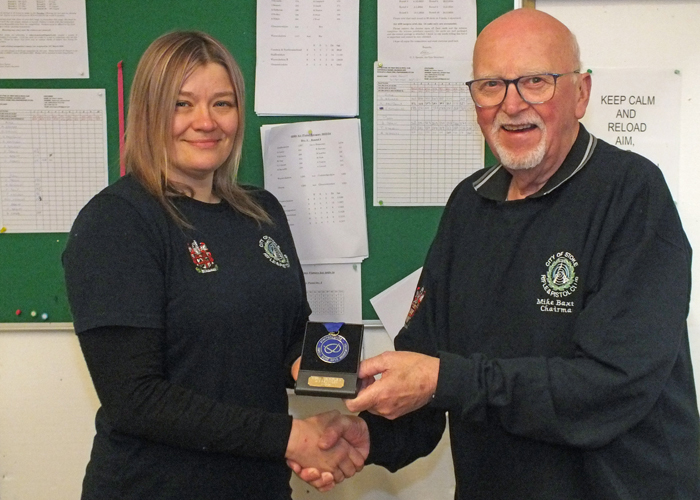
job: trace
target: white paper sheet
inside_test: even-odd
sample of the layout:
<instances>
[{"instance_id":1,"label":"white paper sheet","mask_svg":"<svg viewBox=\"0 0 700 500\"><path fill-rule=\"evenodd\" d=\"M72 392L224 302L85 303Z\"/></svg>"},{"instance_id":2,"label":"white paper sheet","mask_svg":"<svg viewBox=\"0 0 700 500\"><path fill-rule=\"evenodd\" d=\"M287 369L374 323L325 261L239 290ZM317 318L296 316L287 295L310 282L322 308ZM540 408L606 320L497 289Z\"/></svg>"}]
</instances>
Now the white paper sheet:
<instances>
[{"instance_id":1,"label":"white paper sheet","mask_svg":"<svg viewBox=\"0 0 700 500\"><path fill-rule=\"evenodd\" d=\"M255 91L255 110L258 115L357 116L359 112L358 70L359 42L359 0L257 0L257 32L256 36L257 52Z\"/></svg>"},{"instance_id":2,"label":"white paper sheet","mask_svg":"<svg viewBox=\"0 0 700 500\"><path fill-rule=\"evenodd\" d=\"M596 68L591 71L593 81L590 102L582 122L593 135L621 148L639 153L657 164L662 171L674 199L678 201L682 77L672 69L638 68Z\"/></svg>"},{"instance_id":3,"label":"white paper sheet","mask_svg":"<svg viewBox=\"0 0 700 500\"><path fill-rule=\"evenodd\" d=\"M359 119L340 119L265 126L261 127L265 188L274 194L285 209L301 262L307 264L360 262L368 256L368 246L365 205L363 167Z\"/></svg>"},{"instance_id":4,"label":"white paper sheet","mask_svg":"<svg viewBox=\"0 0 700 500\"><path fill-rule=\"evenodd\" d=\"M484 157L484 142L476 120L476 114L466 83L470 74L471 63L439 63L428 65L411 65L396 63L375 63L374 128L374 206L440 206L445 204L455 186L468 175L483 167Z\"/></svg>"},{"instance_id":5,"label":"white paper sheet","mask_svg":"<svg viewBox=\"0 0 700 500\"><path fill-rule=\"evenodd\" d=\"M476 38L476 0L432 0L426 1L404 0L379 0L378 5L378 61L423 61L442 60L471 61L473 49Z\"/></svg>"},{"instance_id":6,"label":"white paper sheet","mask_svg":"<svg viewBox=\"0 0 700 500\"><path fill-rule=\"evenodd\" d=\"M105 93L104 89L0 89L0 223L9 232L25 233L32 232L68 232L77 214L89 199L107 185L107 155Z\"/></svg>"},{"instance_id":7,"label":"white paper sheet","mask_svg":"<svg viewBox=\"0 0 700 500\"><path fill-rule=\"evenodd\" d=\"M370 299L370 302L374 308L387 333L393 340L398 334L405 323L415 293L422 269L420 268L387 289Z\"/></svg>"},{"instance_id":8,"label":"white paper sheet","mask_svg":"<svg viewBox=\"0 0 700 500\"><path fill-rule=\"evenodd\" d=\"M38 0L34 1L20 0L12 1L0 1L0 78L7 79L89 78L89 72L85 0Z\"/></svg>"},{"instance_id":9,"label":"white paper sheet","mask_svg":"<svg viewBox=\"0 0 700 500\"><path fill-rule=\"evenodd\" d=\"M350 323L362 323L361 290L361 264L332 264L316 265L306 264L302 266L305 278L308 302L312 310L310 320L318 322L339 321Z\"/></svg>"}]
</instances>

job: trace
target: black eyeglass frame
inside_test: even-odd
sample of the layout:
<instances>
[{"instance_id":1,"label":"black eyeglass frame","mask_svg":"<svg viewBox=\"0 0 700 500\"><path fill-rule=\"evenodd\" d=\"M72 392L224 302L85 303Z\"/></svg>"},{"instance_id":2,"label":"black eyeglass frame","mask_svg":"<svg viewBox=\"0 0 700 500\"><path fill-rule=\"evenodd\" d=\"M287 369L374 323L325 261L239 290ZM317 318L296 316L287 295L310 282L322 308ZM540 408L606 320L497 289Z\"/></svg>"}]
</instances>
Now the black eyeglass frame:
<instances>
[{"instance_id":1,"label":"black eyeglass frame","mask_svg":"<svg viewBox=\"0 0 700 500\"><path fill-rule=\"evenodd\" d=\"M574 70L574 71L562 73L553 73L545 72L528 75L524 75L514 79L494 78L485 78L477 79L465 82L469 89L473 101L476 106L482 108L487 108L499 106L501 105L507 96L508 89L511 83L513 84L522 100L529 104L541 104L547 102L553 98L556 92L556 85L559 77L574 74L580 74L580 70ZM541 75L553 76L554 80L554 89L550 98L546 100L534 102L525 99L520 90L518 84L521 79L535 77ZM486 106L478 104L472 92L471 85L474 83L481 81L501 81L505 83L505 91L502 99L499 103Z\"/></svg>"}]
</instances>

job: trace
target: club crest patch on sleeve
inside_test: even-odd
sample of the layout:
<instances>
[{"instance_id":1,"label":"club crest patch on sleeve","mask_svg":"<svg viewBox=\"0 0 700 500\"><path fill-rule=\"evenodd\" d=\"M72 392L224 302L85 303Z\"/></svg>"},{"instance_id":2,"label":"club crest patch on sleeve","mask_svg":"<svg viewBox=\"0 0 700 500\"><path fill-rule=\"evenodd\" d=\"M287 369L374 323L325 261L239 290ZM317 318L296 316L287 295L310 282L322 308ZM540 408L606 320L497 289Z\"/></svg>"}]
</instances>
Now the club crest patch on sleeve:
<instances>
[{"instance_id":1,"label":"club crest patch on sleeve","mask_svg":"<svg viewBox=\"0 0 700 500\"><path fill-rule=\"evenodd\" d=\"M190 255L198 273L206 273L218 271L218 268L211 253L204 242L198 243L195 239L188 246Z\"/></svg>"},{"instance_id":2,"label":"club crest patch on sleeve","mask_svg":"<svg viewBox=\"0 0 700 500\"><path fill-rule=\"evenodd\" d=\"M263 236L259 241L259 245L264 251L264 255L269 261L278 266L284 268L290 268L290 263L286 254L284 254L277 243L269 236Z\"/></svg>"},{"instance_id":3,"label":"club crest patch on sleeve","mask_svg":"<svg viewBox=\"0 0 700 500\"><path fill-rule=\"evenodd\" d=\"M407 316L405 322L404 326L408 326L410 321L415 314L419 307L425 295L425 287L417 287Z\"/></svg>"}]
</instances>

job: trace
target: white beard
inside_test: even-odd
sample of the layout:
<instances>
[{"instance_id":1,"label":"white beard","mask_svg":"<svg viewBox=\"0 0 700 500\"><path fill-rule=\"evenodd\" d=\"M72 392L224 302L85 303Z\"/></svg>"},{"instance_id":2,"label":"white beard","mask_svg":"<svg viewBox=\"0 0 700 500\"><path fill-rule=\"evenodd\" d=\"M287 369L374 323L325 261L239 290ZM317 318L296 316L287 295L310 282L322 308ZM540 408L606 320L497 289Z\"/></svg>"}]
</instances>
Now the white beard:
<instances>
[{"instance_id":1,"label":"white beard","mask_svg":"<svg viewBox=\"0 0 700 500\"><path fill-rule=\"evenodd\" d=\"M533 113L531 117L525 117L513 122L500 114L497 115L492 126L492 136L494 139L494 145L495 153L505 167L514 170L524 170L531 169L539 165L544 160L547 134L546 126L539 116ZM525 124L531 124L535 125L541 130L542 136L535 148L523 154L517 155L506 148L501 144L498 138L498 132L503 125L523 125Z\"/></svg>"}]
</instances>

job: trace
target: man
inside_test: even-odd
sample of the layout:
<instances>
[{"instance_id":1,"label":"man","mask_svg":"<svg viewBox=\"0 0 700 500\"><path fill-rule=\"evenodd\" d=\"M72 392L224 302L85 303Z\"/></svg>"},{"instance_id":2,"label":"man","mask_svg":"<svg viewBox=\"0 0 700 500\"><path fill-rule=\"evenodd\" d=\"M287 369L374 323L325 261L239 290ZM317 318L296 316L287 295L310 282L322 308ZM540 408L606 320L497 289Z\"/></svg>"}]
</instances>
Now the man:
<instances>
[{"instance_id":1,"label":"man","mask_svg":"<svg viewBox=\"0 0 700 500\"><path fill-rule=\"evenodd\" d=\"M576 40L566 27L549 15L530 8L507 13L489 24L478 37L474 51L474 79L469 84L483 135L501 164L475 173L454 190L427 258L414 302L421 302L396 340L396 350L363 362L361 377L383 376L346 404L351 411L370 410L361 415L368 423L371 447L368 461L395 470L432 451L442 434L448 412L458 499L683 500L699 499L699 422L686 324L690 292L691 251L672 199L659 170L648 160L595 139L581 124L590 96L591 76L581 70ZM328 444L341 434L360 443L364 428L337 426ZM301 477L319 478L304 470Z\"/></svg>"}]
</instances>

